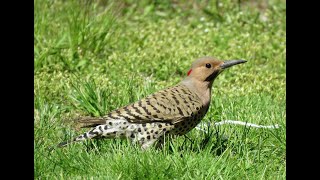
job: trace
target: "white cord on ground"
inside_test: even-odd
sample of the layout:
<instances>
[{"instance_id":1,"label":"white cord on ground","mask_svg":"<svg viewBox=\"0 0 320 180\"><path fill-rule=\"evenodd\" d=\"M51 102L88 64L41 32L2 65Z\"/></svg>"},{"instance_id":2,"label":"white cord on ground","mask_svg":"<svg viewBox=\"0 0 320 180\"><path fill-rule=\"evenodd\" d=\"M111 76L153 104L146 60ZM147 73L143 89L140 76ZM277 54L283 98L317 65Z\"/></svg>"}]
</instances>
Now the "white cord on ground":
<instances>
[{"instance_id":1,"label":"white cord on ground","mask_svg":"<svg viewBox=\"0 0 320 180\"><path fill-rule=\"evenodd\" d=\"M254 124L246 122L241 121L229 120L225 120L223 121L214 123L214 125L219 126L225 124L232 124L241 125L249 127L262 128L267 128L272 129L279 128L279 125L278 124L266 126ZM206 126L207 128L207 125L202 123L197 126L196 125L196 129L197 129L205 132L207 132L199 127L200 125L202 126Z\"/></svg>"}]
</instances>

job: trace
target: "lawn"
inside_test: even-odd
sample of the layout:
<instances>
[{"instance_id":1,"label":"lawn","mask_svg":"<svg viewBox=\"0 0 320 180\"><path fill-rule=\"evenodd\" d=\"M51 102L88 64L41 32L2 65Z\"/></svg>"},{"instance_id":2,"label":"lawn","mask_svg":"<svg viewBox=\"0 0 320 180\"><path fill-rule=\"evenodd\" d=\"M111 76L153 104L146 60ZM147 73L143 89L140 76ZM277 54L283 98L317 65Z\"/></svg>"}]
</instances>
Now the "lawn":
<instances>
[{"instance_id":1,"label":"lawn","mask_svg":"<svg viewBox=\"0 0 320 180\"><path fill-rule=\"evenodd\" d=\"M286 179L286 1L282 0L259 1L247 0L242 1L230 0L202 1L196 0L168 1L170 0L156 1L146 0L98 1L80 0L64 1L34 0L34 174L36 179ZM201 56L213 56L221 60L236 59L244 59L249 62L231 68L223 72L214 82L211 105L207 114L201 122L205 124L212 123L202 131L195 129L169 143L161 150L153 148L144 152L126 140L114 140L102 139L72 144L66 147L49 152L47 148L78 135L85 130L77 128L73 120L80 116L102 116L114 109L136 101L152 93L178 83L185 77L193 61ZM234 125L213 126L217 122L224 120L236 120L263 125L280 124L280 129L265 129Z\"/></svg>"}]
</instances>

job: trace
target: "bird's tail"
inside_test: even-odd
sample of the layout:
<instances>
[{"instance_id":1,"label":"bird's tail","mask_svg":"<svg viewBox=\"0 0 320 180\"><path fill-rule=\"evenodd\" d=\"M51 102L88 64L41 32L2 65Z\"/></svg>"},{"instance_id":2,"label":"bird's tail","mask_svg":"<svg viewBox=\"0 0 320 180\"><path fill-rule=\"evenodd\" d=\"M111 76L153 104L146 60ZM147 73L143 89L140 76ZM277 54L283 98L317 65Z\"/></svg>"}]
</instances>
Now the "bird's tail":
<instances>
[{"instance_id":1,"label":"bird's tail","mask_svg":"<svg viewBox=\"0 0 320 180\"><path fill-rule=\"evenodd\" d=\"M83 141L89 139L96 138L102 135L103 133L104 132L100 130L103 129L107 128L107 125L99 125L89 130L91 131L86 132L81 135L74 138L70 140L62 142L57 145L50 148L49 147L49 151L54 150L54 149L63 147L75 142Z\"/></svg>"},{"instance_id":2,"label":"bird's tail","mask_svg":"<svg viewBox=\"0 0 320 180\"><path fill-rule=\"evenodd\" d=\"M62 147L66 146L71 143L82 141L89 139L97 138L102 137L109 138L118 137L122 137L126 135L124 130L129 126L122 126L118 124L122 124L126 121L124 120L103 120L103 125L101 120L100 122L99 119L91 119L89 123L84 118L81 122L87 125L81 127L90 127L94 126L95 122L101 124L96 126L91 129L91 130L84 133L83 134L72 139L64 142L62 142L55 146L50 148L49 150L53 150L53 149ZM97 120L98 121L93 121L93 120Z\"/></svg>"}]
</instances>

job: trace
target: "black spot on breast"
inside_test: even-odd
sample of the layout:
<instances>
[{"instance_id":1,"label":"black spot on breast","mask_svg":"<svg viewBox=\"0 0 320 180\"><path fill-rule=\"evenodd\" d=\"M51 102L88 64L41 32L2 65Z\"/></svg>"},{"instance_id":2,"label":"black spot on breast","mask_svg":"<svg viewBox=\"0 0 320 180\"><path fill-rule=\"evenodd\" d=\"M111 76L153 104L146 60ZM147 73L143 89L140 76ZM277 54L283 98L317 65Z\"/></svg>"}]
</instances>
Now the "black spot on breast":
<instances>
[{"instance_id":1,"label":"black spot on breast","mask_svg":"<svg viewBox=\"0 0 320 180\"><path fill-rule=\"evenodd\" d=\"M150 139L150 135L149 136L148 134L147 139Z\"/></svg>"},{"instance_id":2,"label":"black spot on breast","mask_svg":"<svg viewBox=\"0 0 320 180\"><path fill-rule=\"evenodd\" d=\"M133 138L135 138L135 135L132 133L130 137Z\"/></svg>"}]
</instances>

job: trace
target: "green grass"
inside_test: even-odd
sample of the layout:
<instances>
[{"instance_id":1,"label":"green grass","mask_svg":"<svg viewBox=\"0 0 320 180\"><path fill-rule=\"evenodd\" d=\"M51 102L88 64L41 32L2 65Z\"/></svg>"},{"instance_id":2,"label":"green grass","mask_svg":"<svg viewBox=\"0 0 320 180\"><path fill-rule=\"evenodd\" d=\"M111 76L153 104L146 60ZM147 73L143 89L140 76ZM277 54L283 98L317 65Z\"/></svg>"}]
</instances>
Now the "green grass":
<instances>
[{"instance_id":1,"label":"green grass","mask_svg":"<svg viewBox=\"0 0 320 180\"><path fill-rule=\"evenodd\" d=\"M224 0L208 1L154 1L148 0L134 1L130 0L118 1L61 1L35 0L34 5L34 171L35 179L182 179L286 179L286 20L286 2L281 0L259 1L230 1ZM49 153L47 148L81 133L74 128L73 119L80 116L100 116L118 107L128 104L159 90L176 84L183 79L195 59L204 56L214 56L220 59L247 59L247 63L233 67L222 73L214 82L211 106L202 123L222 121L229 119L265 125L278 124L282 126L278 129L258 129L232 125L211 126L204 132L194 129L185 137L180 137L167 144L162 150L151 149L145 152L125 140L100 140L78 143Z\"/></svg>"}]
</instances>

